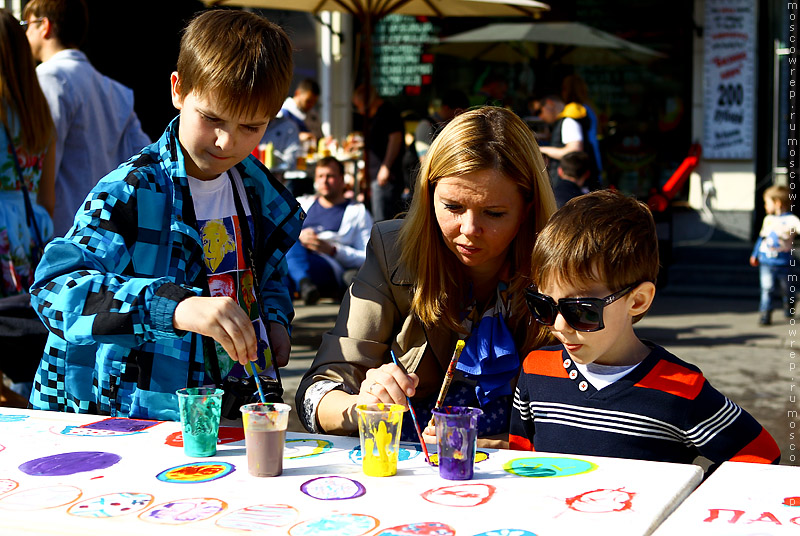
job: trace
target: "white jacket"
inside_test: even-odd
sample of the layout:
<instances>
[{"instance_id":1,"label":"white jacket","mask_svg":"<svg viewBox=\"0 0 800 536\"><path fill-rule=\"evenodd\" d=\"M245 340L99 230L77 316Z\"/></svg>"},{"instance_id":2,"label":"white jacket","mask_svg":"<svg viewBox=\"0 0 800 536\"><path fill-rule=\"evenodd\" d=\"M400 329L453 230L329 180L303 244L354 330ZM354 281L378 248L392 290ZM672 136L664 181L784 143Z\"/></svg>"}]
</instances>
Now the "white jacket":
<instances>
[{"instance_id":1,"label":"white jacket","mask_svg":"<svg viewBox=\"0 0 800 536\"><path fill-rule=\"evenodd\" d=\"M351 201L345 209L339 231L325 231L317 234L318 238L328 241L336 246L335 256L320 254L332 267L338 279L341 279L344 270L354 268L360 268L366 257L366 249L373 223L373 219L363 203ZM317 199L318 195L305 195L296 198L306 213Z\"/></svg>"}]
</instances>

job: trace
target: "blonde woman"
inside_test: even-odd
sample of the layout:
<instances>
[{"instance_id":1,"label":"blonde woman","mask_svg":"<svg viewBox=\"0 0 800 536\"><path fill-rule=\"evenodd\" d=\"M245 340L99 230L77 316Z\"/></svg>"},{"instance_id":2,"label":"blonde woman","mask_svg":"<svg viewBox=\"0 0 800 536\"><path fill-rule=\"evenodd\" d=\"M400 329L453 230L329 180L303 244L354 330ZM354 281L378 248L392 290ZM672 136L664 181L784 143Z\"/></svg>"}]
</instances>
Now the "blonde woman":
<instances>
[{"instance_id":1,"label":"blonde woman","mask_svg":"<svg viewBox=\"0 0 800 536\"><path fill-rule=\"evenodd\" d=\"M47 102L38 83L30 47L19 21L8 10L0 9L0 136L0 297L27 292L33 281L38 246L36 234L37 228L39 237L45 243L53 233L52 214L55 202L54 190L55 170L55 131ZM27 191L35 223L28 221L23 184ZM18 166L14 161L15 153Z\"/></svg>"},{"instance_id":2,"label":"blonde woman","mask_svg":"<svg viewBox=\"0 0 800 536\"><path fill-rule=\"evenodd\" d=\"M315 360L299 386L296 401L302 423L311 432L351 435L357 431L356 405L379 402L404 404L408 394L421 422L427 422L458 339L467 339L455 378L444 404L480 406L485 414L479 421L479 437L501 439L507 436L512 393L510 387L519 372L519 356L542 344L549 336L530 319L522 290L529 284L530 256L537 234L556 207L541 154L530 129L516 116L503 108L485 107L462 113L450 122L432 144L418 176L413 202L405 219L381 222L373 227L365 262L344 299L334 329L325 334ZM404 419L403 440L416 440L410 419ZM391 351L396 355L402 367L392 364Z\"/></svg>"}]
</instances>

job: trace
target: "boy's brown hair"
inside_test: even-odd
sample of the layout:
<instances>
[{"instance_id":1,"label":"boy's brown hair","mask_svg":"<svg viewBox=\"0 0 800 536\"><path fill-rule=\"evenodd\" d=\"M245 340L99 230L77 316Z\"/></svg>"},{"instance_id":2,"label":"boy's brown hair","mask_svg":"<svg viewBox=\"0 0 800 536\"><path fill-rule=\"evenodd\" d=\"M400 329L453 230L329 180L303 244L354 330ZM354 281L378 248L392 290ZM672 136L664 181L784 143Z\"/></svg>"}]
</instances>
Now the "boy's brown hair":
<instances>
[{"instance_id":1,"label":"boy's brown hair","mask_svg":"<svg viewBox=\"0 0 800 536\"><path fill-rule=\"evenodd\" d=\"M780 202L781 206L784 210L789 210L790 204L790 193L787 187L779 185L774 185L769 187L765 190L763 195L764 199L771 199Z\"/></svg>"},{"instance_id":2,"label":"boy's brown hair","mask_svg":"<svg viewBox=\"0 0 800 536\"><path fill-rule=\"evenodd\" d=\"M653 217L647 205L617 192L608 190L600 190L570 200L552 216L536 240L531 259L533 284L540 286L555 281L573 284L596 282L605 284L613 293L630 285L648 281L655 283L659 268L658 240ZM643 314L633 318L635 323Z\"/></svg>"},{"instance_id":3,"label":"boy's brown hair","mask_svg":"<svg viewBox=\"0 0 800 536\"><path fill-rule=\"evenodd\" d=\"M271 119L277 114L288 92L293 70L292 45L286 33L279 26L256 14L238 10L216 9L202 12L189 23L182 36L177 67L180 94L183 98L193 92L200 97L214 96L224 110L236 115L251 116L266 112Z\"/></svg>"},{"instance_id":4,"label":"boy's brown hair","mask_svg":"<svg viewBox=\"0 0 800 536\"><path fill-rule=\"evenodd\" d=\"M25 5L22 14L22 20L26 20L30 17L37 18L47 18L50 22L54 37L66 48L79 48L85 41L88 31L88 10L84 0L29 0Z\"/></svg>"}]
</instances>

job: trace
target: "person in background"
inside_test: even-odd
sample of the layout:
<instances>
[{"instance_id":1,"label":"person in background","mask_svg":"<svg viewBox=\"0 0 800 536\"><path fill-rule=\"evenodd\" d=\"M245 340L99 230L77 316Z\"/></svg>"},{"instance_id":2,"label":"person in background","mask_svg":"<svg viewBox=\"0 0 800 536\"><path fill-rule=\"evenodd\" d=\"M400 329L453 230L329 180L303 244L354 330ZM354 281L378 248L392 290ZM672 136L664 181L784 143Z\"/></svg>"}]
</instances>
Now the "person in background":
<instances>
[{"instance_id":1,"label":"person in background","mask_svg":"<svg viewBox=\"0 0 800 536\"><path fill-rule=\"evenodd\" d=\"M790 190L784 186L773 185L765 190L763 197L766 214L757 240L750 258L750 265L759 267L760 281L759 325L770 325L775 293L780 292L779 299L783 306L784 315L788 319L794 316L795 293L790 290L789 282L792 275L791 267L795 265L795 259L792 254L794 238L800 228L800 219L790 211Z\"/></svg>"},{"instance_id":2,"label":"person in background","mask_svg":"<svg viewBox=\"0 0 800 536\"><path fill-rule=\"evenodd\" d=\"M85 39L88 27L88 13L84 0L31 0L26 3L22 14L27 36L34 58L42 63L37 67L38 79L49 105L57 133L55 160L56 169L54 222L55 236L63 236L71 227L75 213L88 193L99 179L151 142L143 131L133 107L134 96L132 90L98 72L79 48Z\"/></svg>"},{"instance_id":3,"label":"person in background","mask_svg":"<svg viewBox=\"0 0 800 536\"><path fill-rule=\"evenodd\" d=\"M539 235L531 259L533 286L526 291L527 303L539 326L547 326L559 344L534 350L525 358L514 396L509 438L511 448L578 455L604 456L688 464L701 455L717 465L725 461L779 463L781 451L773 438L753 417L714 388L697 367L678 358L660 346L638 338L632 326L648 312L655 295L655 283L659 268L658 240L653 216L645 204L614 191L601 190L573 199L556 212Z\"/></svg>"},{"instance_id":4,"label":"person in background","mask_svg":"<svg viewBox=\"0 0 800 536\"><path fill-rule=\"evenodd\" d=\"M7 310L0 311L0 343L4 350L0 359L0 398L4 404L25 408L32 388L32 379L46 343L46 329L30 307L29 290L34 281L35 269L40 256L40 250L53 234L52 214L55 201L55 153L56 133L48 105L37 80L34 61L24 32L18 20L7 10L0 9L0 144L0 299L5 304L15 304L15 314L7 314ZM5 387L5 380L10 383L8 391Z\"/></svg>"},{"instance_id":5,"label":"person in background","mask_svg":"<svg viewBox=\"0 0 800 536\"><path fill-rule=\"evenodd\" d=\"M285 253L297 239L304 214L294 197L251 155L270 120L279 110L292 78L292 44L282 29L260 16L240 10L206 10L191 20L182 37L176 70L170 77L172 103L180 112L158 140L100 180L76 215L72 234L51 241L36 273L31 301L50 333L30 398L31 408L158 420L179 420L176 389L206 385L222 386L227 378L250 376L253 368L277 379L277 367L287 364L291 345L287 329L294 312L284 281L286 270Z\"/></svg>"},{"instance_id":6,"label":"person in background","mask_svg":"<svg viewBox=\"0 0 800 536\"><path fill-rule=\"evenodd\" d=\"M56 133L48 105L37 80L33 57L19 21L8 10L0 9L0 119L2 126L0 133L0 254L0 297L27 293L34 280L34 273L38 256L37 249L52 238L53 230L52 215L55 203L55 155ZM23 186L27 190L34 220L29 222Z\"/></svg>"},{"instance_id":7,"label":"person in background","mask_svg":"<svg viewBox=\"0 0 800 536\"><path fill-rule=\"evenodd\" d=\"M584 186L590 174L589 159L588 155L582 151L568 153L560 160L558 170L558 178L553 188L557 206L559 208L563 206L569 200L580 195L587 193Z\"/></svg>"},{"instance_id":8,"label":"person in background","mask_svg":"<svg viewBox=\"0 0 800 536\"><path fill-rule=\"evenodd\" d=\"M552 185L555 186L558 178L558 168L561 158L570 152L583 151L584 147L584 138L582 125L576 119L565 114L565 103L559 95L548 95L541 100L540 119L550 125L550 135L549 144L540 147L542 154L548 157L548 169Z\"/></svg>"},{"instance_id":9,"label":"person in background","mask_svg":"<svg viewBox=\"0 0 800 536\"><path fill-rule=\"evenodd\" d=\"M341 297L365 259L367 245L373 221L365 206L345 197L344 167L335 157L324 157L316 164L314 184L316 194L303 196L297 199L307 214L298 241L287 253L287 259L291 290L297 291L306 305L314 305L322 295L337 298Z\"/></svg>"},{"instance_id":10,"label":"person in background","mask_svg":"<svg viewBox=\"0 0 800 536\"><path fill-rule=\"evenodd\" d=\"M318 140L322 138L321 123L315 109L317 103L320 96L320 88L318 83L311 79L304 79L298 85L293 95L284 101L281 111L283 115L296 123L298 127L300 142L312 144L314 149Z\"/></svg>"},{"instance_id":11,"label":"person in background","mask_svg":"<svg viewBox=\"0 0 800 536\"><path fill-rule=\"evenodd\" d=\"M378 96L373 85L370 89L368 96L366 86L362 84L355 90L352 101L357 112L362 116L368 115L369 128L364 137L369 150L368 161L369 168L367 176L370 182L370 208L375 222L395 218L402 210L402 194L404 187L404 180L402 166L402 156L404 148L404 125L400 113L392 104Z\"/></svg>"},{"instance_id":12,"label":"person in background","mask_svg":"<svg viewBox=\"0 0 800 536\"><path fill-rule=\"evenodd\" d=\"M302 424L312 433L357 434L356 405L376 402L406 404L409 396L420 423L427 423L458 340L467 339L458 370L445 399L445 405L471 405L485 409L478 428L483 446L494 438L507 439L513 381L519 373L520 357L548 340L546 330L534 324L523 299L530 272L530 254L538 232L555 209L552 191L532 132L512 111L495 107L481 107L456 116L435 139L421 168L411 206L406 217L374 224L364 263L344 297L335 326L323 338L316 356L297 389L296 404ZM418 440L411 419L404 418L403 440ZM425 429L429 441L435 441L435 432ZM390 352L395 354L401 366L394 365Z\"/></svg>"},{"instance_id":13,"label":"person in background","mask_svg":"<svg viewBox=\"0 0 800 536\"><path fill-rule=\"evenodd\" d=\"M425 156L432 142L438 134L446 125L451 120L456 116L469 108L469 100L467 96L463 91L455 89L450 89L442 95L441 102L433 117L425 117L420 120L415 131L414 147L418 156L421 161Z\"/></svg>"},{"instance_id":14,"label":"person in background","mask_svg":"<svg viewBox=\"0 0 800 536\"><path fill-rule=\"evenodd\" d=\"M590 190L600 189L603 185L603 168L598 136L599 124L597 116L591 104L586 83L578 74L567 75L562 81L561 96L568 111L568 116L575 118L581 122L584 136L584 150L589 155L592 174L586 184ZM573 111L569 113L571 103L576 103ZM581 112L582 107L585 114L585 121Z\"/></svg>"}]
</instances>

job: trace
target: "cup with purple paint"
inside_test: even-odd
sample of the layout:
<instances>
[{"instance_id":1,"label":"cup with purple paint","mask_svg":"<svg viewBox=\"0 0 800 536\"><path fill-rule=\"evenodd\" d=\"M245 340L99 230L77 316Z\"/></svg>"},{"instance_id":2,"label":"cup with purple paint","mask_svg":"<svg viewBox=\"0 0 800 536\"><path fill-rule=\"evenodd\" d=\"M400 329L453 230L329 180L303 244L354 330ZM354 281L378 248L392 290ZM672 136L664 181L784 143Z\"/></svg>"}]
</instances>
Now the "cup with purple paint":
<instances>
[{"instance_id":1,"label":"cup with purple paint","mask_svg":"<svg viewBox=\"0 0 800 536\"><path fill-rule=\"evenodd\" d=\"M433 411L437 440L439 473L442 478L450 480L470 480L473 476L474 464L477 442L477 427L478 417L483 414L482 409L460 406L445 406Z\"/></svg>"},{"instance_id":2,"label":"cup with purple paint","mask_svg":"<svg viewBox=\"0 0 800 536\"><path fill-rule=\"evenodd\" d=\"M180 389L176 391L178 399L184 452L187 456L198 457L206 457L216 455L216 450L221 412L222 396L224 392L222 389L202 387L194 387Z\"/></svg>"},{"instance_id":3,"label":"cup with purple paint","mask_svg":"<svg viewBox=\"0 0 800 536\"><path fill-rule=\"evenodd\" d=\"M282 465L284 454L285 436L288 425L288 419L291 406L283 403L253 403L241 406L240 410L242 414L249 474L258 477L267 477L278 476L282 474Z\"/></svg>"}]
</instances>

